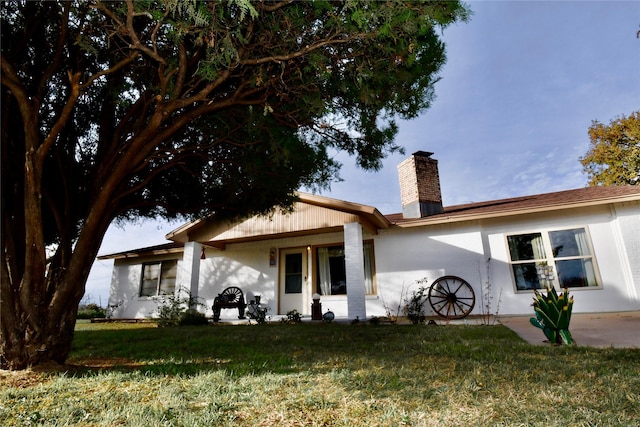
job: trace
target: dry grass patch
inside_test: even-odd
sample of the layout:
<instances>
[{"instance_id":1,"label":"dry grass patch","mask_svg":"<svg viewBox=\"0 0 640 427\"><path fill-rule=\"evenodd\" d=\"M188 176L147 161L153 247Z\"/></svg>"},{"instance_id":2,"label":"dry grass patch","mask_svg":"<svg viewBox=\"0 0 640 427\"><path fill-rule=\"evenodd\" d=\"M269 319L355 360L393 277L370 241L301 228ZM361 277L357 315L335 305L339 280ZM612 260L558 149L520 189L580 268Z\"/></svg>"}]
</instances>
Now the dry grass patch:
<instances>
[{"instance_id":1,"label":"dry grass patch","mask_svg":"<svg viewBox=\"0 0 640 427\"><path fill-rule=\"evenodd\" d=\"M370 326L298 324L292 325L233 326L170 328L108 326L77 331L69 366L47 372L10 373L21 379L0 387L0 425L183 426L339 426L576 425L632 425L640 416L640 352L636 350L530 346L502 326L452 326L390 325Z\"/></svg>"}]
</instances>

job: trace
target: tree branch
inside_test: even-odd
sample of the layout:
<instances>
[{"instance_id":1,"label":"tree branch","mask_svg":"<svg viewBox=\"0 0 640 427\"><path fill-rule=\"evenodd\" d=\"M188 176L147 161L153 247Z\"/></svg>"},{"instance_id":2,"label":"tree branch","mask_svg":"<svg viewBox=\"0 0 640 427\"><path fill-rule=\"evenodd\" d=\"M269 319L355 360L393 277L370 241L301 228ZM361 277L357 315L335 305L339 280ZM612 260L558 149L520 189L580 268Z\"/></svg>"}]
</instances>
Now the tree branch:
<instances>
[{"instance_id":1,"label":"tree branch","mask_svg":"<svg viewBox=\"0 0 640 427\"><path fill-rule=\"evenodd\" d=\"M37 133L34 131L33 124L38 122L34 114L29 95L20 81L12 65L6 60L5 56L0 53L0 68L3 75L0 83L8 88L16 99L20 113L24 121L25 137L25 143L27 150L35 150L35 145L37 141Z\"/></svg>"},{"instance_id":2,"label":"tree branch","mask_svg":"<svg viewBox=\"0 0 640 427\"><path fill-rule=\"evenodd\" d=\"M42 95L46 88L49 78L53 75L55 71L59 69L62 56L63 53L68 32L68 25L70 9L70 2L66 1L64 5L64 10L62 14L60 28L60 33L56 45L56 50L53 59L41 77L38 87L36 98L38 101L42 100ZM39 108L39 105L34 108Z\"/></svg>"},{"instance_id":3,"label":"tree branch","mask_svg":"<svg viewBox=\"0 0 640 427\"><path fill-rule=\"evenodd\" d=\"M128 56L120 61L114 66L107 69L101 71L92 75L83 83L79 85L79 89L83 90L87 88L97 79L101 77L106 75L111 74L121 69L136 59L141 53L135 51L131 51Z\"/></svg>"},{"instance_id":4,"label":"tree branch","mask_svg":"<svg viewBox=\"0 0 640 427\"><path fill-rule=\"evenodd\" d=\"M178 67L176 80L172 96L175 99L179 97L183 89L184 83L186 77L186 73L188 62L185 45L183 41L181 41L178 47Z\"/></svg>"},{"instance_id":5,"label":"tree branch","mask_svg":"<svg viewBox=\"0 0 640 427\"><path fill-rule=\"evenodd\" d=\"M66 102L60 115L44 140L42 145L38 148L39 159L38 160L40 169L42 169L42 161L43 163L47 152L53 144L71 116L71 113L74 107L80 93L79 81L81 76L80 71L73 74L69 70L68 75L70 83L70 94Z\"/></svg>"},{"instance_id":6,"label":"tree branch","mask_svg":"<svg viewBox=\"0 0 640 427\"><path fill-rule=\"evenodd\" d=\"M294 0L285 0L287 1L283 1L276 3L266 3L260 2L260 3L256 5L256 8L262 11L269 12L273 12L285 7L290 4L294 2Z\"/></svg>"},{"instance_id":7,"label":"tree branch","mask_svg":"<svg viewBox=\"0 0 640 427\"><path fill-rule=\"evenodd\" d=\"M286 61L304 56L322 47L326 46L350 43L356 40L361 40L367 37L365 33L359 33L356 35L338 39L333 37L323 41L315 43L300 50L286 55L277 55L254 59L239 60L238 65L258 65L270 62L281 62Z\"/></svg>"},{"instance_id":8,"label":"tree branch","mask_svg":"<svg viewBox=\"0 0 640 427\"><path fill-rule=\"evenodd\" d=\"M128 34L132 41L130 48L134 49L139 50L155 60L160 63L166 65L167 63L165 59L159 54L155 46L154 45L154 49L152 49L142 43L139 38L133 26L133 18L138 15L134 10L135 9L133 0L126 0L127 6L127 10L126 29Z\"/></svg>"}]
</instances>

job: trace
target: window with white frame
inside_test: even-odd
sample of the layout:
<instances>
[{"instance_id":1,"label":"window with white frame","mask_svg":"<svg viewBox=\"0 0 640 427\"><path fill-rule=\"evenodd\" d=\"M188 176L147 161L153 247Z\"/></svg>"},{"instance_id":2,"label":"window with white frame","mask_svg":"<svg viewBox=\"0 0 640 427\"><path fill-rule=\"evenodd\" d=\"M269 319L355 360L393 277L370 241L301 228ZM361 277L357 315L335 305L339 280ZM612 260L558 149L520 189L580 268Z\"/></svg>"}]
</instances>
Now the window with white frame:
<instances>
[{"instance_id":1,"label":"window with white frame","mask_svg":"<svg viewBox=\"0 0 640 427\"><path fill-rule=\"evenodd\" d=\"M142 264L142 273L140 291L140 297L146 297L164 295L170 295L174 294L177 274L177 260L166 260L160 262L148 263Z\"/></svg>"},{"instance_id":2,"label":"window with white frame","mask_svg":"<svg viewBox=\"0 0 640 427\"><path fill-rule=\"evenodd\" d=\"M586 228L573 228L569 229L513 235L507 235L511 267L517 290L527 290L544 288L550 286L561 288L589 287L598 286L597 269Z\"/></svg>"},{"instance_id":3,"label":"window with white frame","mask_svg":"<svg viewBox=\"0 0 640 427\"><path fill-rule=\"evenodd\" d=\"M344 245L335 245L333 246L324 246L316 248L316 292L322 295L343 295L347 294L345 255ZM364 242L363 247L365 282L366 294L375 294L374 282L373 247L373 242Z\"/></svg>"}]
</instances>

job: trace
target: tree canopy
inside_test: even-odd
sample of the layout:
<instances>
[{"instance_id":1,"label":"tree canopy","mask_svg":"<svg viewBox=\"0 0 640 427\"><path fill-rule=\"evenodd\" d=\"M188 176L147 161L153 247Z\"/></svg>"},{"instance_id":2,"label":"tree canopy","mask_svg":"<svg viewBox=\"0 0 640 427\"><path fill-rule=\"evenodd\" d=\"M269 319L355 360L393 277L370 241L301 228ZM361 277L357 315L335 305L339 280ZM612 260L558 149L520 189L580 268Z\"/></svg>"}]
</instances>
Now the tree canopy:
<instances>
[{"instance_id":1,"label":"tree canopy","mask_svg":"<svg viewBox=\"0 0 640 427\"><path fill-rule=\"evenodd\" d=\"M590 149L580 160L589 178L589 185L593 186L602 185L640 185L640 112L633 112L628 117L623 116L613 120L607 126L597 121L593 121L588 133L590 138Z\"/></svg>"},{"instance_id":2,"label":"tree canopy","mask_svg":"<svg viewBox=\"0 0 640 427\"><path fill-rule=\"evenodd\" d=\"M13 1L2 2L2 105L2 279L0 367L16 369L49 360L64 361L70 348L77 307L91 266L108 225L115 220L155 217L237 216L269 212L275 205L290 206L300 186L323 188L338 177L339 165L330 157L332 151L347 151L363 168L376 169L385 155L402 149L394 143L397 119L411 119L430 106L434 96L434 84L445 59L445 47L438 34L445 26L467 19L470 13L464 3L447 1L255 1L243 0Z\"/></svg>"}]
</instances>

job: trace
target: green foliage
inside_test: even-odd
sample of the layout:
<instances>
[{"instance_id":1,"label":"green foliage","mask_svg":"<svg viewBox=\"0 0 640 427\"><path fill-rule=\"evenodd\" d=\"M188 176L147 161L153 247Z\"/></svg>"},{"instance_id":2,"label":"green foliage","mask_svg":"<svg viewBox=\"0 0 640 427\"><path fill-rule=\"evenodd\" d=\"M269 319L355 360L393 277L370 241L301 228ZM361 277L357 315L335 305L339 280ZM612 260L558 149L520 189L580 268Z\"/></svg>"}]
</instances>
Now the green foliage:
<instances>
[{"instance_id":1,"label":"green foliage","mask_svg":"<svg viewBox=\"0 0 640 427\"><path fill-rule=\"evenodd\" d=\"M573 296L570 297L566 288L559 296L553 287L547 289L546 295L535 290L534 307L536 318L531 318L530 321L532 325L543 330L545 335L551 344L562 343L569 345L574 343L569 328L573 304Z\"/></svg>"},{"instance_id":2,"label":"green foliage","mask_svg":"<svg viewBox=\"0 0 640 427\"><path fill-rule=\"evenodd\" d=\"M441 30L470 16L467 7L459 1L277 1L90 1L65 2L5 1L0 19L2 46L1 94L2 108L1 171L3 258L3 283L8 285L1 301L2 325L14 330L0 336L0 366L19 358L13 366L25 367L32 361L65 360L74 326L64 316L73 317L104 233L112 222L158 217L220 220L270 213L274 207L292 207L298 189L324 190L340 178L336 152L347 152L363 168L377 170L386 156L403 150L394 142L398 120L413 118L425 111L434 99L434 87L446 58ZM65 325L64 343L51 342ZM3 343L8 335L24 342ZM5 357L6 348L23 354Z\"/></svg>"},{"instance_id":3,"label":"green foliage","mask_svg":"<svg viewBox=\"0 0 640 427\"><path fill-rule=\"evenodd\" d=\"M405 304L403 311L408 320L413 324L420 324L424 323L426 319L426 315L424 311L424 306L427 301L428 287L420 286L417 290L413 291L409 297L405 300ZM419 284L426 283L428 279L424 278L416 282Z\"/></svg>"},{"instance_id":4,"label":"green foliage","mask_svg":"<svg viewBox=\"0 0 640 427\"><path fill-rule=\"evenodd\" d=\"M179 326L190 326L205 325L209 324L209 322L205 315L197 310L192 308L191 308L184 311L180 317L179 322Z\"/></svg>"},{"instance_id":5,"label":"green foliage","mask_svg":"<svg viewBox=\"0 0 640 427\"><path fill-rule=\"evenodd\" d=\"M200 302L198 297L193 297L190 292L180 289L175 294L162 296L159 302L159 306L152 317L155 319L159 327L181 326L192 325L203 325L208 324L208 320L206 319L205 315L197 311L196 307L205 305Z\"/></svg>"},{"instance_id":6,"label":"green foliage","mask_svg":"<svg viewBox=\"0 0 640 427\"><path fill-rule=\"evenodd\" d=\"M98 305L94 303L79 306L77 315L77 319L106 318L106 310Z\"/></svg>"},{"instance_id":7,"label":"green foliage","mask_svg":"<svg viewBox=\"0 0 640 427\"><path fill-rule=\"evenodd\" d=\"M287 312L285 318L282 318L282 322L288 324L294 324L301 323L302 321L302 316L298 311L294 309Z\"/></svg>"},{"instance_id":8,"label":"green foliage","mask_svg":"<svg viewBox=\"0 0 640 427\"><path fill-rule=\"evenodd\" d=\"M60 10L58 4L29 3L23 7L12 5L2 19L5 61L21 71L20 77L36 76L53 63L51 80L44 80L43 117L53 120L36 127L46 135L70 94L67 72L81 72L87 79L100 73L110 77L89 81L76 101L70 125L58 138L44 167L48 178L42 182L53 208L63 205L65 194L73 194L74 204L68 221L81 225L98 189L105 189L106 171L123 170L119 177L118 194L110 194L112 218L199 216L214 212L233 216L263 212L274 204L291 205L291 193L302 186L321 189L340 177L332 151L343 150L357 157L357 163L364 168L379 169L382 157L402 149L392 142L398 128L394 118L414 118L430 105L438 72L445 60L444 48L437 31L469 16L469 11L459 2L302 2L270 4L245 0L214 2L168 0L164 2L135 2L134 28L126 27L128 8L120 2L97 2L96 7L72 2L69 11ZM14 145L3 146L3 153L13 159L21 158L22 125L8 128ZM55 40L63 32L83 54L71 50L54 62L55 47L43 40ZM22 167L3 169L3 182L21 178ZM48 242L56 241L56 223L46 224ZM48 31L29 39L34 24ZM54 183L69 183L65 191L47 188ZM123 156L128 158L127 168L114 166ZM66 32L60 31L64 14L69 13ZM9 123L23 121L15 108ZM121 64L127 55L136 55L135 62ZM133 141L144 133L144 148ZM162 110L160 125L152 118ZM57 153L76 153L60 157Z\"/></svg>"},{"instance_id":9,"label":"green foliage","mask_svg":"<svg viewBox=\"0 0 640 427\"><path fill-rule=\"evenodd\" d=\"M628 117L623 116L611 121L607 126L594 120L589 130L590 148L586 155L579 159L589 177L589 185L593 186L600 185L640 185L640 111L631 113Z\"/></svg>"}]
</instances>

